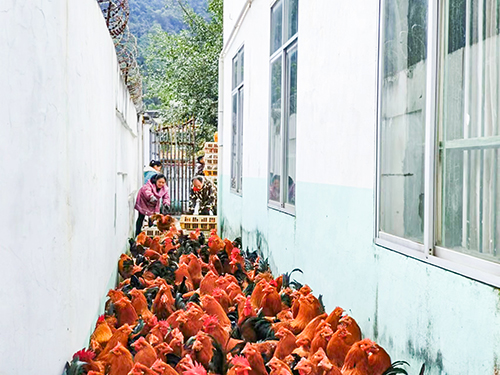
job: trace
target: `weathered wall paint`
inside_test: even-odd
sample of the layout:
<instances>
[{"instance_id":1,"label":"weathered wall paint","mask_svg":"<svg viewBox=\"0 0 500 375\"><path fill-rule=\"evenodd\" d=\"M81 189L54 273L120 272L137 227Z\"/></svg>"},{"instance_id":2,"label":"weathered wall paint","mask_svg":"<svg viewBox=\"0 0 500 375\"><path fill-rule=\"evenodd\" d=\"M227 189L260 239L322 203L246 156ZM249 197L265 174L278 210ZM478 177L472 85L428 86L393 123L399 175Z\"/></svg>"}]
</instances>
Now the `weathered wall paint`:
<instances>
[{"instance_id":1,"label":"weathered wall paint","mask_svg":"<svg viewBox=\"0 0 500 375\"><path fill-rule=\"evenodd\" d=\"M285 272L300 266L305 275L293 274L298 280L309 284L316 294L322 294L328 311L340 305L359 322L364 336L373 338L389 351L393 360L407 360L411 365L410 373L417 374L422 363L426 362L426 375L460 374L497 374L500 355L500 296L497 289L373 244L374 226L374 199L377 49L378 2L300 1L299 17L296 216L290 216L267 207L269 74L269 2L255 0L225 58L223 96L224 110L220 127L222 166L219 179L221 209L219 215L223 225L222 234L230 238L241 234L244 248L261 249L275 272ZM244 103L243 180L242 197L229 190L231 128L231 59L243 44L245 49ZM225 2L226 37L243 5L239 6L234 2Z\"/></svg>"},{"instance_id":2,"label":"weathered wall paint","mask_svg":"<svg viewBox=\"0 0 500 375\"><path fill-rule=\"evenodd\" d=\"M0 45L2 49L0 56L0 101L2 108L0 123L0 213L0 252L2 256L0 319L0 361L2 374L59 374L74 352L86 346L97 317L103 310L103 297L116 280L116 260L125 247L133 212L134 193L140 185L142 157L136 111L121 78L113 44L96 0L69 1L65 0L20 2L7 0L0 3Z\"/></svg>"}]
</instances>

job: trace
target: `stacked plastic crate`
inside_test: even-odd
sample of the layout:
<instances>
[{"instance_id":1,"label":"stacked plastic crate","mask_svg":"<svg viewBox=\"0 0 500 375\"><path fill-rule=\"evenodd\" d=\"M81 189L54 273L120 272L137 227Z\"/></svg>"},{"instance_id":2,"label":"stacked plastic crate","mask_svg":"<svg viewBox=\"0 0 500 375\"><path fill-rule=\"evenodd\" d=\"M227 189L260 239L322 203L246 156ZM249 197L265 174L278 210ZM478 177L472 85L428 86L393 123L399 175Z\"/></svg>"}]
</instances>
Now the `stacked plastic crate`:
<instances>
[{"instance_id":1,"label":"stacked plastic crate","mask_svg":"<svg viewBox=\"0 0 500 375\"><path fill-rule=\"evenodd\" d=\"M218 161L218 146L217 142L206 142L204 146L205 162L204 172L205 176L210 177L217 177Z\"/></svg>"}]
</instances>

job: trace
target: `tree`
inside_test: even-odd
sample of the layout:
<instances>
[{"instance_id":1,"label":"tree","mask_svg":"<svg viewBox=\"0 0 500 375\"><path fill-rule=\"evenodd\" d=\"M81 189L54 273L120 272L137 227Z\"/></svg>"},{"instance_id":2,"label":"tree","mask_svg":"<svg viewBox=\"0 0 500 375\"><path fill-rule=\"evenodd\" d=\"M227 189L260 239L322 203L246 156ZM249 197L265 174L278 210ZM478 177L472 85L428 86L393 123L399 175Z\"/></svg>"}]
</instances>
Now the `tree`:
<instances>
[{"instance_id":1,"label":"tree","mask_svg":"<svg viewBox=\"0 0 500 375\"><path fill-rule=\"evenodd\" d=\"M145 59L145 79L147 87L146 100L149 109L158 109L169 122L174 123L194 116L199 126L198 135L205 140L210 140L217 127L218 91L218 59L222 48L223 18L223 0L210 0L208 4L209 20L205 20L202 16L196 14L192 8L178 0L184 12L184 20L189 27L176 34L165 32L157 27L151 36Z\"/></svg>"}]
</instances>

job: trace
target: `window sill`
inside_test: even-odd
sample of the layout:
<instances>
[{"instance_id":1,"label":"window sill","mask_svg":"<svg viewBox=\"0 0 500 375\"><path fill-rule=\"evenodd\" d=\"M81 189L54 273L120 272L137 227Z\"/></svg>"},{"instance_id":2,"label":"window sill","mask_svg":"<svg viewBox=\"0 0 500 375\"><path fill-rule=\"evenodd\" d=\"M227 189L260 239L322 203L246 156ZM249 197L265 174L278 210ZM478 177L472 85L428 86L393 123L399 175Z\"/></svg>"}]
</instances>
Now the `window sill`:
<instances>
[{"instance_id":1,"label":"window sill","mask_svg":"<svg viewBox=\"0 0 500 375\"><path fill-rule=\"evenodd\" d=\"M234 189L233 190L231 187L230 192L233 194L237 196L242 197L242 191L238 191Z\"/></svg>"},{"instance_id":2,"label":"window sill","mask_svg":"<svg viewBox=\"0 0 500 375\"><path fill-rule=\"evenodd\" d=\"M394 242L384 238L379 237L374 240L375 245L410 257L426 263L471 279L496 288L500 287L500 264L487 261L448 249L443 248L436 246L434 255L426 255L423 251L423 245L408 241L412 246L410 247L402 243L407 241L399 238L399 243ZM386 237L394 237L386 234L382 234ZM420 245L422 250L416 250Z\"/></svg>"},{"instance_id":3,"label":"window sill","mask_svg":"<svg viewBox=\"0 0 500 375\"><path fill-rule=\"evenodd\" d=\"M268 202L268 209L272 209L272 210L276 211L295 217L295 206L294 206L287 204L284 207L278 204L276 204L272 202Z\"/></svg>"}]
</instances>

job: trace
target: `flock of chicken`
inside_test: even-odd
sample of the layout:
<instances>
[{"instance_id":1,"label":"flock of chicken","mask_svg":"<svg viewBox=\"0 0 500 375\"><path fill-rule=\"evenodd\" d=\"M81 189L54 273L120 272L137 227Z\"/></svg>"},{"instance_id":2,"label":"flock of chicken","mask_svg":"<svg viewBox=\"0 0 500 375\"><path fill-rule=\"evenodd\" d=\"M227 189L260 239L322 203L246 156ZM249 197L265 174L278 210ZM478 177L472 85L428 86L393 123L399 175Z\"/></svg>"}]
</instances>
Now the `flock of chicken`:
<instances>
[{"instance_id":1,"label":"flock of chicken","mask_svg":"<svg viewBox=\"0 0 500 375\"><path fill-rule=\"evenodd\" d=\"M98 319L88 348L75 353L71 362L66 364L65 375L112 375L209 375L369 375L406 374L405 362L393 363L384 349L369 339L362 339L360 329L355 320L338 307L329 314L325 312L321 299L314 296L309 287L290 279L291 272L273 278L267 262L255 252L242 251L240 241L221 240L213 231L208 239L198 231L185 235L175 227L169 217L157 217L159 227L167 229L161 237L149 238L142 232L135 241L131 239L131 256L122 253L118 265L118 270L123 279L116 289L109 291L105 314Z\"/></svg>"}]
</instances>

